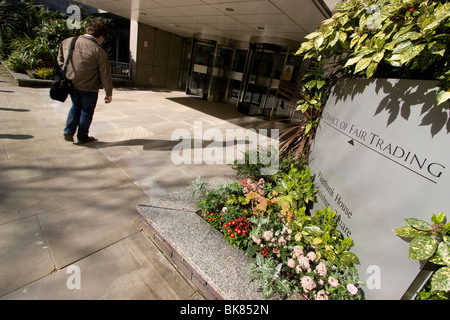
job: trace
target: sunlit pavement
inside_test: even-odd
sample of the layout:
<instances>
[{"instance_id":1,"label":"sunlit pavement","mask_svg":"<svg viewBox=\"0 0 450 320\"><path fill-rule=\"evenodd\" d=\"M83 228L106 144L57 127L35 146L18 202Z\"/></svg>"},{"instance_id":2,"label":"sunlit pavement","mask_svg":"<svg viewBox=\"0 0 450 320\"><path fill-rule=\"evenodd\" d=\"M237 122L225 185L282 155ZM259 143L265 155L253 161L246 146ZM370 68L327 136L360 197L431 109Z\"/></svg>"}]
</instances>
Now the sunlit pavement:
<instances>
[{"instance_id":1,"label":"sunlit pavement","mask_svg":"<svg viewBox=\"0 0 450 320\"><path fill-rule=\"evenodd\" d=\"M179 128L194 133L194 122L201 123L203 132L213 127L225 134L227 129L250 128L254 130L286 127L284 123L267 121L242 115L232 105L207 102L178 91L158 91L131 89L115 89L112 104L104 104L101 90L90 133L99 141L81 146L64 140L63 132L66 116L71 105L70 98L64 103L52 101L46 88L17 87L0 65L0 298L5 299L131 299L192 300L203 299L198 290L180 274L139 228L136 223L139 217L136 206L153 196L162 195L189 186L199 175L203 178L235 174L228 164L187 163L175 165L171 157L178 140L172 142L172 133Z\"/></svg>"}]
</instances>

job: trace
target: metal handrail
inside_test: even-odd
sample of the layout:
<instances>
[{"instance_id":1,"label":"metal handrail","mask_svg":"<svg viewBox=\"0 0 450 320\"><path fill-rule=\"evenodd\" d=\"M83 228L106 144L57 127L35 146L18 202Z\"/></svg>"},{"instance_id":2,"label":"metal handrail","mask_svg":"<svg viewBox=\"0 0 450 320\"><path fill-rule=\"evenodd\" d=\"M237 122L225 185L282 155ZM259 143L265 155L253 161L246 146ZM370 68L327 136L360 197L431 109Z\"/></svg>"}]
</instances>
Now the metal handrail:
<instances>
[{"instance_id":1,"label":"metal handrail","mask_svg":"<svg viewBox=\"0 0 450 320\"><path fill-rule=\"evenodd\" d=\"M131 73L130 64L128 63L113 61L108 61L110 62L110 66L111 74L113 78L120 78L124 79L131 80Z\"/></svg>"}]
</instances>

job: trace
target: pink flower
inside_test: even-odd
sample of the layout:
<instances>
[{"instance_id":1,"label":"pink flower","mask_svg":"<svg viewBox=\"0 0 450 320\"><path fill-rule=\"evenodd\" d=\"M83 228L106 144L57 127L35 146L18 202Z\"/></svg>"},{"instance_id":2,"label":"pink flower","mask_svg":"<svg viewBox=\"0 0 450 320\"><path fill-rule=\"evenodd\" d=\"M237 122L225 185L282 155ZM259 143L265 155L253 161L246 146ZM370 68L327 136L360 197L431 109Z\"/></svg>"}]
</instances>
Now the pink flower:
<instances>
[{"instance_id":1,"label":"pink flower","mask_svg":"<svg viewBox=\"0 0 450 320\"><path fill-rule=\"evenodd\" d=\"M304 254L303 253L302 247L301 247L297 245L298 246L294 246L294 253L293 257L295 258L300 256Z\"/></svg>"},{"instance_id":2,"label":"pink flower","mask_svg":"<svg viewBox=\"0 0 450 320\"><path fill-rule=\"evenodd\" d=\"M347 286L347 290L353 295L356 295L358 293L358 289L352 284L348 284Z\"/></svg>"},{"instance_id":3,"label":"pink flower","mask_svg":"<svg viewBox=\"0 0 450 320\"><path fill-rule=\"evenodd\" d=\"M336 288L339 284L338 280L334 278L330 277L328 279L328 284L329 284L334 288Z\"/></svg>"},{"instance_id":4,"label":"pink flower","mask_svg":"<svg viewBox=\"0 0 450 320\"><path fill-rule=\"evenodd\" d=\"M305 292L309 292L307 291L312 290L316 287L316 285L314 281L311 277L307 276L305 276L301 278L301 283L303 288Z\"/></svg>"},{"instance_id":5,"label":"pink flower","mask_svg":"<svg viewBox=\"0 0 450 320\"><path fill-rule=\"evenodd\" d=\"M315 295L314 293L315 300L328 300L328 296L326 292L323 290L318 291Z\"/></svg>"},{"instance_id":6,"label":"pink flower","mask_svg":"<svg viewBox=\"0 0 450 320\"><path fill-rule=\"evenodd\" d=\"M287 265L291 268L295 268L296 266L296 264L294 260L293 259L289 259L287 263Z\"/></svg>"},{"instance_id":7,"label":"pink flower","mask_svg":"<svg viewBox=\"0 0 450 320\"><path fill-rule=\"evenodd\" d=\"M311 261L315 261L317 257L315 253L313 252L309 252L307 255L307 256Z\"/></svg>"},{"instance_id":8,"label":"pink flower","mask_svg":"<svg viewBox=\"0 0 450 320\"><path fill-rule=\"evenodd\" d=\"M299 265L305 269L309 269L310 267L309 259L308 258L304 256L302 256L298 257L298 259Z\"/></svg>"},{"instance_id":9,"label":"pink flower","mask_svg":"<svg viewBox=\"0 0 450 320\"><path fill-rule=\"evenodd\" d=\"M324 263L320 262L316 267L315 270L318 275L322 277L325 277L327 274L327 269Z\"/></svg>"}]
</instances>

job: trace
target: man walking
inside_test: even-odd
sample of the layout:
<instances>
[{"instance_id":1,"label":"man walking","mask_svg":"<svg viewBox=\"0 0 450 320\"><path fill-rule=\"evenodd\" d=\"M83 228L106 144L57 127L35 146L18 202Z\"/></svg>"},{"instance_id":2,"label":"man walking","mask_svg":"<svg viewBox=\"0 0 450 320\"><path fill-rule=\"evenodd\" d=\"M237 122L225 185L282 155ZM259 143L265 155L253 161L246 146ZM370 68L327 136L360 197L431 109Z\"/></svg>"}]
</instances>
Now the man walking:
<instances>
[{"instance_id":1,"label":"man walking","mask_svg":"<svg viewBox=\"0 0 450 320\"><path fill-rule=\"evenodd\" d=\"M72 88L70 94L72 102L72 106L67 117L66 126L64 130L64 136L65 140L73 142L76 131L77 135L78 144L84 144L96 141L94 137L89 136L89 130L93 117L98 98L98 93L100 88L104 88L106 94L104 102L108 103L112 101L112 91L113 89L109 61L106 51L100 46L108 34L108 29L101 21L95 20L88 23L86 30L86 34L79 36L76 41L72 56L68 64L66 77L72 81ZM70 46L73 38L69 38L62 41L58 54L58 64L63 67L65 60L69 53Z\"/></svg>"}]
</instances>

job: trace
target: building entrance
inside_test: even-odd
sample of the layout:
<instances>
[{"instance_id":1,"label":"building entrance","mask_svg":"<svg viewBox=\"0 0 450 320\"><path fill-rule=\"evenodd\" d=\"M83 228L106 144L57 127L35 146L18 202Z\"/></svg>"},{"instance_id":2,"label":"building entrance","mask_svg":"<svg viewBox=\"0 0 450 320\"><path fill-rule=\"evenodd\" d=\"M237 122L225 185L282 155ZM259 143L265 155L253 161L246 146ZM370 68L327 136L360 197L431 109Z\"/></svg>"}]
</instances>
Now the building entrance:
<instances>
[{"instance_id":1,"label":"building entrance","mask_svg":"<svg viewBox=\"0 0 450 320\"><path fill-rule=\"evenodd\" d=\"M199 40L195 39L194 38L192 48L190 70L187 84L186 93L198 96L204 99L208 96L212 70L211 68L213 63L216 44L215 41L209 40Z\"/></svg>"},{"instance_id":2,"label":"building entrance","mask_svg":"<svg viewBox=\"0 0 450 320\"><path fill-rule=\"evenodd\" d=\"M227 102L235 105L238 111L253 116L261 116L267 119L277 119L292 120L296 114L297 101L300 100L301 79L305 73L307 66L302 57L294 55L300 47L299 43L281 39L264 39L256 38L248 43L242 43L223 38L211 40L204 37L193 38L191 58L186 93L200 97L205 100L217 102Z\"/></svg>"},{"instance_id":3,"label":"building entrance","mask_svg":"<svg viewBox=\"0 0 450 320\"><path fill-rule=\"evenodd\" d=\"M300 99L301 79L305 72L307 65L303 61L303 57L294 55L300 46L295 44L291 46L280 44L254 42L250 44L250 49L244 76L237 105L237 109L246 114L254 116L262 116L269 119L283 119L290 120L294 117L296 108L296 102Z\"/></svg>"},{"instance_id":4,"label":"building entrance","mask_svg":"<svg viewBox=\"0 0 450 320\"><path fill-rule=\"evenodd\" d=\"M188 80L186 89L186 93L200 97L205 100L217 102L222 102L227 101L227 93L230 80L234 77L233 71L233 64L234 54L236 50L236 42L225 38L217 38L213 39L213 36L203 35L198 35L193 40Z\"/></svg>"}]
</instances>

